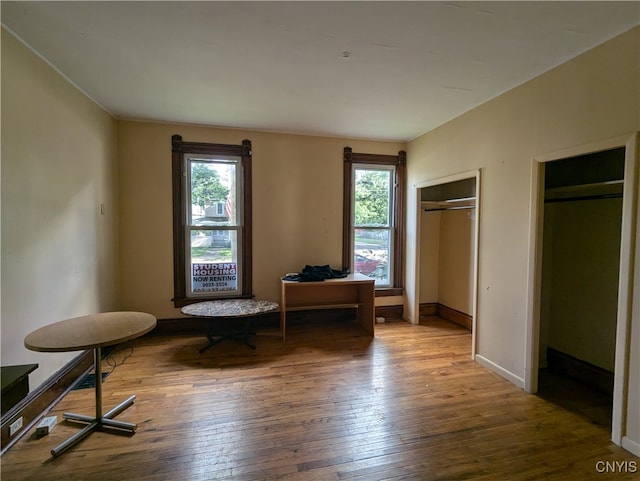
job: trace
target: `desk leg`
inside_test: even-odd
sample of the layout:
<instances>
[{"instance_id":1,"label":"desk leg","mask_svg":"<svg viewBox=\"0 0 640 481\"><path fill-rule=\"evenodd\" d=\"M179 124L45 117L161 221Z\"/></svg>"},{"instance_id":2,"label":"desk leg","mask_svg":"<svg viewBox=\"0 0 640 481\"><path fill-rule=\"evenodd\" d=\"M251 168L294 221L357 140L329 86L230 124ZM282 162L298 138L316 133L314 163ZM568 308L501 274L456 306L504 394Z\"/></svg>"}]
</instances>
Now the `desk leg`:
<instances>
[{"instance_id":1,"label":"desk leg","mask_svg":"<svg viewBox=\"0 0 640 481\"><path fill-rule=\"evenodd\" d=\"M286 288L285 284L282 284L281 288L280 311L280 329L283 343L285 341L286 323Z\"/></svg>"},{"instance_id":2,"label":"desk leg","mask_svg":"<svg viewBox=\"0 0 640 481\"><path fill-rule=\"evenodd\" d=\"M286 308L282 306L280 313L280 329L281 331L282 341L285 342L286 320Z\"/></svg>"},{"instance_id":3,"label":"desk leg","mask_svg":"<svg viewBox=\"0 0 640 481\"><path fill-rule=\"evenodd\" d=\"M101 358L101 347L94 348L95 393L96 410L95 417L71 413L63 413L63 419L88 423L83 429L68 439L51 450L51 454L55 457L60 455L87 437L94 431L99 429L103 426L114 428L134 433L137 427L135 424L111 419L132 405L135 399L135 395L133 395L103 415L102 412L102 381Z\"/></svg>"},{"instance_id":4,"label":"desk leg","mask_svg":"<svg viewBox=\"0 0 640 481\"><path fill-rule=\"evenodd\" d=\"M359 324L372 336L374 336L375 320L375 289L371 285L362 285L356 286L358 305L357 315Z\"/></svg>"}]
</instances>

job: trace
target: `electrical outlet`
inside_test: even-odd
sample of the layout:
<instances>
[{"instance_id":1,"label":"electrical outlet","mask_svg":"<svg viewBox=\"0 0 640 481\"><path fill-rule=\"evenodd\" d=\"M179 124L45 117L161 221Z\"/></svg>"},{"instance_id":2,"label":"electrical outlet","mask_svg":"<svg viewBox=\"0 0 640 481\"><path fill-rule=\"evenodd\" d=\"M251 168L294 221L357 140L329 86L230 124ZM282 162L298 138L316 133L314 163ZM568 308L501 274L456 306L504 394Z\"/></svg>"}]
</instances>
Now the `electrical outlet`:
<instances>
[{"instance_id":1,"label":"electrical outlet","mask_svg":"<svg viewBox=\"0 0 640 481\"><path fill-rule=\"evenodd\" d=\"M16 434L23 426L23 417L21 416L9 426L9 435L10 437Z\"/></svg>"}]
</instances>

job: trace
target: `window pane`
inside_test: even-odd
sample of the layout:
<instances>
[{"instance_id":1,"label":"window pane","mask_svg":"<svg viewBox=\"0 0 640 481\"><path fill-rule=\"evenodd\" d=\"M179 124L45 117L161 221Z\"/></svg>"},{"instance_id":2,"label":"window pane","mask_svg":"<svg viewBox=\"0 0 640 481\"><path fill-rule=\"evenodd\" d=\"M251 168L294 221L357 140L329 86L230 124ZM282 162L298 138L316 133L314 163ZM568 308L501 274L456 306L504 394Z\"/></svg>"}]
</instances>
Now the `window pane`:
<instances>
[{"instance_id":1,"label":"window pane","mask_svg":"<svg viewBox=\"0 0 640 481\"><path fill-rule=\"evenodd\" d=\"M358 228L354 230L354 271L375 278L375 285L388 285L390 282L389 271L389 263L391 247L390 240L390 230L386 229L374 229Z\"/></svg>"},{"instance_id":2,"label":"window pane","mask_svg":"<svg viewBox=\"0 0 640 481\"><path fill-rule=\"evenodd\" d=\"M354 194L354 226L390 226L390 198L391 177L392 171L387 169L383 170L364 169L356 168L355 171Z\"/></svg>"},{"instance_id":3,"label":"window pane","mask_svg":"<svg viewBox=\"0 0 640 481\"><path fill-rule=\"evenodd\" d=\"M228 162L202 159L190 159L191 203L191 224L203 226L220 225L236 225L236 209L235 194L236 164Z\"/></svg>"},{"instance_id":4,"label":"window pane","mask_svg":"<svg viewBox=\"0 0 640 481\"><path fill-rule=\"evenodd\" d=\"M192 293L215 292L234 292L238 291L237 248L237 230L205 230L191 230L191 273L190 280Z\"/></svg>"}]
</instances>

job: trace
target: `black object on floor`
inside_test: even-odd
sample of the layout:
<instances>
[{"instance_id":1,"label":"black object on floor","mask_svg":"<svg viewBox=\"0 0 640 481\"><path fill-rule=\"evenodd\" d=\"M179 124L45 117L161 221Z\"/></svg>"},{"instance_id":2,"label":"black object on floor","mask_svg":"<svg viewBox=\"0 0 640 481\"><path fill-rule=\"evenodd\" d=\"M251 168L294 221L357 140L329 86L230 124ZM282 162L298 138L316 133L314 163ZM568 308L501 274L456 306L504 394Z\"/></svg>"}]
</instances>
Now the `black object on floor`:
<instances>
[{"instance_id":1,"label":"black object on floor","mask_svg":"<svg viewBox=\"0 0 640 481\"><path fill-rule=\"evenodd\" d=\"M95 373L88 373L78 382L72 387L72 390L77 390L81 389L94 388L95 386ZM102 380L103 382L110 373L106 373L102 373Z\"/></svg>"}]
</instances>

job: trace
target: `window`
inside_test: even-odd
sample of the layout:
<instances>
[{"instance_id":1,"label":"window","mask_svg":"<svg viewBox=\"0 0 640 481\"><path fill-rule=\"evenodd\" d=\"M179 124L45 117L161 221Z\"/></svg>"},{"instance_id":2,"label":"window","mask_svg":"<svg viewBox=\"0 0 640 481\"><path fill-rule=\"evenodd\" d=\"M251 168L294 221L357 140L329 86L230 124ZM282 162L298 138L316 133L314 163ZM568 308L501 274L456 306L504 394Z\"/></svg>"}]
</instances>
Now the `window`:
<instances>
[{"instance_id":1,"label":"window","mask_svg":"<svg viewBox=\"0 0 640 481\"><path fill-rule=\"evenodd\" d=\"M403 208L404 204L404 180L406 160L406 153L402 150L398 156L353 153L349 147L344 148L344 213L343 266L351 270L374 278L376 288L401 288L403 275L402 267L404 230Z\"/></svg>"},{"instance_id":2,"label":"window","mask_svg":"<svg viewBox=\"0 0 640 481\"><path fill-rule=\"evenodd\" d=\"M190 142L183 142L181 136L175 134L172 139L173 213L174 255L174 306L179 307L191 302L218 298L251 297L251 143L247 139L240 145L211 144Z\"/></svg>"}]
</instances>

